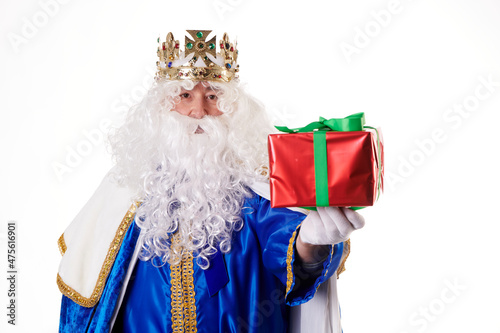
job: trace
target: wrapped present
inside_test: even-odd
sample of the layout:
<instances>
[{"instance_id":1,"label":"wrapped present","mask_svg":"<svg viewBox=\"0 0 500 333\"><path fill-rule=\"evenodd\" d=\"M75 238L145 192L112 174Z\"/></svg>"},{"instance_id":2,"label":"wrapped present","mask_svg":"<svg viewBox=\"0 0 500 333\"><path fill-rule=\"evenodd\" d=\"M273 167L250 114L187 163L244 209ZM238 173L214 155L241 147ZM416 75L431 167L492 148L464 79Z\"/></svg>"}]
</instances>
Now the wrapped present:
<instances>
[{"instance_id":1,"label":"wrapped present","mask_svg":"<svg viewBox=\"0 0 500 333\"><path fill-rule=\"evenodd\" d=\"M312 123L302 128L292 129L285 127L276 127L281 131L286 133L269 135L268 140L270 176L271 207L292 207L337 206L351 207L372 206L382 189L383 167L383 143L380 131L372 127L364 126L364 113L359 113L340 119L328 119L320 118L319 122Z\"/></svg>"}]
</instances>

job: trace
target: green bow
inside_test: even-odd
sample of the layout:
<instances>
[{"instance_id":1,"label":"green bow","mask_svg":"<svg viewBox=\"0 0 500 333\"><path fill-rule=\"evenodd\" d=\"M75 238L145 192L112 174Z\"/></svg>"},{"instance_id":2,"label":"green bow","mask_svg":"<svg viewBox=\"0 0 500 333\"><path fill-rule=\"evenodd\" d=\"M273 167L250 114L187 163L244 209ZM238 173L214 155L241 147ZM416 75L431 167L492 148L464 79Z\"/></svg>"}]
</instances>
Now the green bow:
<instances>
[{"instance_id":1,"label":"green bow","mask_svg":"<svg viewBox=\"0 0 500 333\"><path fill-rule=\"evenodd\" d=\"M365 123L365 118L363 112L359 113L353 114L344 118L336 118L326 119L322 117L319 118L319 121L311 123L305 126L300 128L290 129L285 126L275 126L279 131L289 133L299 133L316 131L362 131Z\"/></svg>"}]
</instances>

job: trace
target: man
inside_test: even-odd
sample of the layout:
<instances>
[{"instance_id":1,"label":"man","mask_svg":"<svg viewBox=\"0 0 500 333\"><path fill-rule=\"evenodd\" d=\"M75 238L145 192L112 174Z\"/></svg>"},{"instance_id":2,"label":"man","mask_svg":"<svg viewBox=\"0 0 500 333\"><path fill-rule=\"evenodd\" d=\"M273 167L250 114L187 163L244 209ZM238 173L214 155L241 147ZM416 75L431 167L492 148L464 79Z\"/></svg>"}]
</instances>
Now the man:
<instances>
[{"instance_id":1,"label":"man","mask_svg":"<svg viewBox=\"0 0 500 333\"><path fill-rule=\"evenodd\" d=\"M216 37L206 40L211 31L189 29L184 52L179 52L179 44L170 32L159 50L157 80L142 102L133 107L124 125L112 134L111 141L116 167L106 176L101 185L59 240L63 257L58 276L58 284L63 296L60 325L60 332L277 332L300 331L340 332L338 307L336 300L334 280L348 253L347 239L352 231L363 227L365 221L359 214L347 208L329 207L309 212L302 209L270 208L267 179L267 136L271 131L263 107L243 90L238 79L237 50L225 33L220 43L220 52L216 53ZM311 300L307 307L299 305Z\"/></svg>"}]
</instances>

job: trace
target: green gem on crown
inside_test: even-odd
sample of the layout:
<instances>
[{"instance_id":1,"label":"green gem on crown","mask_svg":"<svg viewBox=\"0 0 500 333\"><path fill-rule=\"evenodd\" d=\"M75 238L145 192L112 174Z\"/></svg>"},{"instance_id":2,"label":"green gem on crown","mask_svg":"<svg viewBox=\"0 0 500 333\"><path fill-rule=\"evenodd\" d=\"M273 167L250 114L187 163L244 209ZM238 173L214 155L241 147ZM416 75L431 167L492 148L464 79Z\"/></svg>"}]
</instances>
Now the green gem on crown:
<instances>
[{"instance_id":1,"label":"green gem on crown","mask_svg":"<svg viewBox=\"0 0 500 333\"><path fill-rule=\"evenodd\" d=\"M215 48L215 44L214 43L210 43L209 46L210 49L214 49Z\"/></svg>"},{"instance_id":2,"label":"green gem on crown","mask_svg":"<svg viewBox=\"0 0 500 333\"><path fill-rule=\"evenodd\" d=\"M202 38L203 37L203 33L201 31L196 34L197 38Z\"/></svg>"},{"instance_id":3,"label":"green gem on crown","mask_svg":"<svg viewBox=\"0 0 500 333\"><path fill-rule=\"evenodd\" d=\"M192 43L187 43L186 46L188 49L192 49L193 45Z\"/></svg>"}]
</instances>

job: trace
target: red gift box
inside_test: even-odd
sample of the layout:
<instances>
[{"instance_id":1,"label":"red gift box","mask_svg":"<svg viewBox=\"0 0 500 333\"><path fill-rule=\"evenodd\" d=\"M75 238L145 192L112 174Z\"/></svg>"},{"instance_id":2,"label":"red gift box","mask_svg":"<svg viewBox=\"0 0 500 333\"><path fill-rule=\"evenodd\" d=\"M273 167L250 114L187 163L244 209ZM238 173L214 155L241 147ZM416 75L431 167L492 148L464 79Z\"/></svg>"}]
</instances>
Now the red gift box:
<instances>
[{"instance_id":1,"label":"red gift box","mask_svg":"<svg viewBox=\"0 0 500 333\"><path fill-rule=\"evenodd\" d=\"M383 147L380 131L352 131L346 132L328 131L323 134L326 139L326 167L327 179L316 179L314 137L314 132L269 135L268 140L270 167L271 207L282 207L345 206L349 207L360 206L372 206L376 200L378 189L382 187L383 167ZM327 187L328 204L318 204L316 193L317 187ZM378 150L380 146L380 154Z\"/></svg>"}]
</instances>

